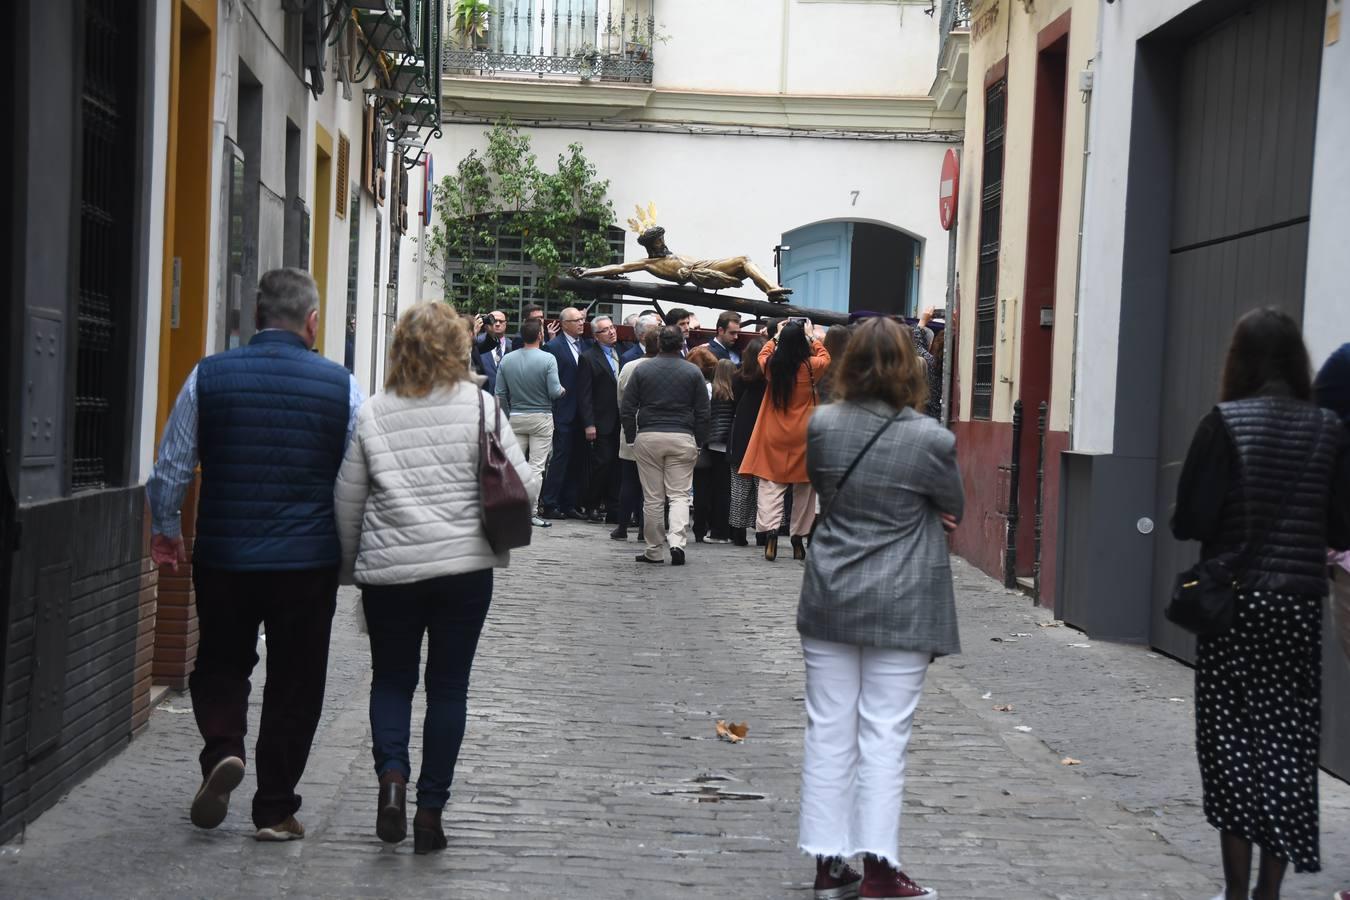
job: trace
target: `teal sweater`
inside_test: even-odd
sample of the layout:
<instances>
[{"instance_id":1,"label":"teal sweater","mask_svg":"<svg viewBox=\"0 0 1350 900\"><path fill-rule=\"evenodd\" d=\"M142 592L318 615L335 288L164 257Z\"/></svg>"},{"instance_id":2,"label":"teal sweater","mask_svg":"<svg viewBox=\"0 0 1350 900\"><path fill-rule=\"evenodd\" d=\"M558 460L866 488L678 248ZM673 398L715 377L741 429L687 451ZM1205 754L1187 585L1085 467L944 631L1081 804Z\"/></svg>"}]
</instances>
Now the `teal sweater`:
<instances>
[{"instance_id":1,"label":"teal sweater","mask_svg":"<svg viewBox=\"0 0 1350 900\"><path fill-rule=\"evenodd\" d=\"M563 395L564 390L560 382L557 361L552 354L539 349L525 348L506 354L499 365L496 378L495 395L505 411L512 415L552 413L552 402Z\"/></svg>"}]
</instances>

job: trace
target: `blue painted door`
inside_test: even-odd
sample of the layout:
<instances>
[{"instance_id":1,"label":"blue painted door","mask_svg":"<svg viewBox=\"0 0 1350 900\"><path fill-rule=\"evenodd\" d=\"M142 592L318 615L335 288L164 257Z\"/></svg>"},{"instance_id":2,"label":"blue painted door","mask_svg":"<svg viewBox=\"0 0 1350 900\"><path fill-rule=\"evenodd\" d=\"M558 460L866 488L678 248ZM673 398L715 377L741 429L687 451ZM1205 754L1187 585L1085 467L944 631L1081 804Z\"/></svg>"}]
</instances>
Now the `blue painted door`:
<instances>
[{"instance_id":1,"label":"blue painted door","mask_svg":"<svg viewBox=\"0 0 1350 900\"><path fill-rule=\"evenodd\" d=\"M853 224L848 222L831 222L808 226L785 233L781 242L792 249L782 253L780 259L780 275L783 285L794 290L789 302L809 307L844 312L849 311Z\"/></svg>"}]
</instances>

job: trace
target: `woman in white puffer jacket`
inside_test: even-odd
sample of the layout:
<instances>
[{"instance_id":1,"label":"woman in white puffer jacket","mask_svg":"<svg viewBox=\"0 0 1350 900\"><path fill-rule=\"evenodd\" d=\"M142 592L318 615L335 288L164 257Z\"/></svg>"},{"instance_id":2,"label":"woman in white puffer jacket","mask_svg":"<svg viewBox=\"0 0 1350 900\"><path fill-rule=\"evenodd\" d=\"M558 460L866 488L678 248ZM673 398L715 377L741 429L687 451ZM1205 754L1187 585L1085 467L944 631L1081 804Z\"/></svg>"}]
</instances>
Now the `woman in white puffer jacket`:
<instances>
[{"instance_id":1,"label":"woman in white puffer jacket","mask_svg":"<svg viewBox=\"0 0 1350 900\"><path fill-rule=\"evenodd\" d=\"M472 662L491 599L494 568L508 566L510 553L493 553L482 527L478 470L480 405L490 428L495 419L494 398L480 390L469 370L470 334L469 324L444 303L423 303L408 309L399 320L391 349L386 391L364 404L336 484L336 514L342 546L344 582L360 585L371 647L373 671L370 710L375 768L380 780L376 834L392 844L407 837L406 785L411 773L409 753L411 707L418 680L419 656L424 632L428 641L423 755L414 821L414 851L420 854L446 847L441 821L465 728L467 690ZM539 486L509 427L502 427L498 438L534 503Z\"/></svg>"}]
</instances>

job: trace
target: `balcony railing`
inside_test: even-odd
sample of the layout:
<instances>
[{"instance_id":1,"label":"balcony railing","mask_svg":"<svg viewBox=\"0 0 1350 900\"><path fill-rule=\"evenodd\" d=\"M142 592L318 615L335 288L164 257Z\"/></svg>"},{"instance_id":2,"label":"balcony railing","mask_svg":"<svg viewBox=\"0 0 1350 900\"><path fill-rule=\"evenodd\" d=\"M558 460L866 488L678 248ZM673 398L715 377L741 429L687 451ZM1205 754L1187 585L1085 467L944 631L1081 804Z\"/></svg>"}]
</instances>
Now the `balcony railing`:
<instances>
[{"instance_id":1,"label":"balcony railing","mask_svg":"<svg viewBox=\"0 0 1350 900\"><path fill-rule=\"evenodd\" d=\"M971 16L971 0L943 0L942 12L940 22L940 48L945 48L950 35L955 30L969 31Z\"/></svg>"},{"instance_id":2,"label":"balcony railing","mask_svg":"<svg viewBox=\"0 0 1350 900\"><path fill-rule=\"evenodd\" d=\"M654 16L654 0L493 0L485 18L486 28L461 31L453 17L457 4L446 3L451 17L446 29L442 58L445 75L472 75L524 74L588 82L594 80L647 83L652 82L654 45L662 40Z\"/></svg>"}]
</instances>

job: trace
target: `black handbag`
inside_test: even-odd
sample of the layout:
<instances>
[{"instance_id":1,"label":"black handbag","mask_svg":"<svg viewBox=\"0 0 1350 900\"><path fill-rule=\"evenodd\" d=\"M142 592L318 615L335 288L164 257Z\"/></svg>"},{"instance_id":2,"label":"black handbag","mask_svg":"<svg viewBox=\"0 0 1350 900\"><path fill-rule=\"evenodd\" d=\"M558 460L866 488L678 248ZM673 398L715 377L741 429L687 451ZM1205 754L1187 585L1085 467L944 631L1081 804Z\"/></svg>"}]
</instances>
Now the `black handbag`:
<instances>
[{"instance_id":1,"label":"black handbag","mask_svg":"<svg viewBox=\"0 0 1350 900\"><path fill-rule=\"evenodd\" d=\"M1294 490L1284 491L1276 512L1262 530L1259 539L1249 540L1239 552L1225 554L1202 560L1176 576L1172 595L1163 613L1168 620L1199 637L1216 637L1226 634L1232 629L1237 613L1237 596L1252 560L1265 543L1270 532L1282 516L1287 500ZM1308 462L1315 458L1323 436L1319 432ZM1307 471L1306 463L1299 471Z\"/></svg>"}]
</instances>

